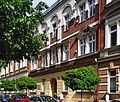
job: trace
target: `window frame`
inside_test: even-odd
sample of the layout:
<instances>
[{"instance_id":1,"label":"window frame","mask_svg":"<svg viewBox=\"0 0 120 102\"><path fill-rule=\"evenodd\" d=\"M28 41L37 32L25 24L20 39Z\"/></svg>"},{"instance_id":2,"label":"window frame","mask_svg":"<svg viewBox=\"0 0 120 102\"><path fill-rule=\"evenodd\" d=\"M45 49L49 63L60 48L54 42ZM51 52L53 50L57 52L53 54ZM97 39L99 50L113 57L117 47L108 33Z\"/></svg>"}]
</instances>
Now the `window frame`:
<instances>
[{"instance_id":1,"label":"window frame","mask_svg":"<svg viewBox=\"0 0 120 102\"><path fill-rule=\"evenodd\" d=\"M109 78L110 82L110 92L116 92L116 71L117 70L111 70L109 74L110 76L110 80ZM114 85L115 90L111 91L111 79L115 79L115 87ZM111 71L112 73L114 71L115 73L115 75L111 75Z\"/></svg>"},{"instance_id":2,"label":"window frame","mask_svg":"<svg viewBox=\"0 0 120 102\"><path fill-rule=\"evenodd\" d=\"M110 45L112 47L112 46L116 46L117 45L117 24L110 25L109 30L110 31ZM112 35L115 33L116 33L115 35L116 35L116 38L115 38L116 41L115 44L112 44L113 41L112 40L113 40ZM113 26L116 26L116 29L113 30L111 29ZM112 30L112 31L111 30Z\"/></svg>"},{"instance_id":3,"label":"window frame","mask_svg":"<svg viewBox=\"0 0 120 102\"><path fill-rule=\"evenodd\" d=\"M86 9L85 11L86 7L85 2L84 4L80 6L80 19L81 17L80 21L83 22L86 20Z\"/></svg>"},{"instance_id":4,"label":"window frame","mask_svg":"<svg viewBox=\"0 0 120 102\"><path fill-rule=\"evenodd\" d=\"M86 38L82 38L84 39L80 39L80 55L85 55L86 43ZM82 40L82 44L81 42Z\"/></svg>"},{"instance_id":5,"label":"window frame","mask_svg":"<svg viewBox=\"0 0 120 102\"><path fill-rule=\"evenodd\" d=\"M45 53L42 57L42 67L46 67L47 65L47 55Z\"/></svg>"},{"instance_id":6,"label":"window frame","mask_svg":"<svg viewBox=\"0 0 120 102\"><path fill-rule=\"evenodd\" d=\"M96 12L96 0L89 0L89 5L90 13L90 17L94 16Z\"/></svg>"},{"instance_id":7,"label":"window frame","mask_svg":"<svg viewBox=\"0 0 120 102\"><path fill-rule=\"evenodd\" d=\"M64 16L65 22L65 31L68 31L70 28L70 22L69 24L70 20L70 14L68 13Z\"/></svg>"},{"instance_id":8,"label":"window frame","mask_svg":"<svg viewBox=\"0 0 120 102\"><path fill-rule=\"evenodd\" d=\"M93 34L89 36L88 35L89 41L89 53L97 51L96 50L96 36L97 35ZM90 37L92 37L92 40L90 40ZM91 44L91 45L90 46L90 44ZM92 47L92 48L91 49L91 47Z\"/></svg>"},{"instance_id":9,"label":"window frame","mask_svg":"<svg viewBox=\"0 0 120 102\"><path fill-rule=\"evenodd\" d=\"M51 64L56 64L57 63L56 59L57 61L57 57L56 50L52 50L51 53Z\"/></svg>"},{"instance_id":10,"label":"window frame","mask_svg":"<svg viewBox=\"0 0 120 102\"><path fill-rule=\"evenodd\" d=\"M70 58L70 53L69 44L67 44L63 46L63 57L64 55L63 60L64 61L68 61ZM66 50L66 48L67 48L67 49Z\"/></svg>"},{"instance_id":11,"label":"window frame","mask_svg":"<svg viewBox=\"0 0 120 102\"><path fill-rule=\"evenodd\" d=\"M56 38L58 33L58 29L57 24L56 22L52 24L53 29L53 33L52 38Z\"/></svg>"},{"instance_id":12,"label":"window frame","mask_svg":"<svg viewBox=\"0 0 120 102\"><path fill-rule=\"evenodd\" d=\"M31 61L31 70L33 70L37 69L38 65L38 62L36 58L32 58Z\"/></svg>"}]
</instances>

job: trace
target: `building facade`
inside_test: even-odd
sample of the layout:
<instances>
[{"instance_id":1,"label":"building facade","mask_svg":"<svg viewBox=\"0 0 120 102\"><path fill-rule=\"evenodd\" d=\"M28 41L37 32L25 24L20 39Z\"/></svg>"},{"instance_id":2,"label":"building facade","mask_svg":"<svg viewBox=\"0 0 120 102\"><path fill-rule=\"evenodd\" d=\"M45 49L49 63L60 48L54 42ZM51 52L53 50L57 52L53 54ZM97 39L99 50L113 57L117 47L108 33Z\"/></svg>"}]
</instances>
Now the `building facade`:
<instances>
[{"instance_id":1,"label":"building facade","mask_svg":"<svg viewBox=\"0 0 120 102\"><path fill-rule=\"evenodd\" d=\"M78 68L83 66L87 66L92 65L97 74L98 62L97 64L98 53L97 48L98 40L97 42L98 22L98 1L96 0L59 0L56 2L49 8L44 12L45 18L44 17L45 23L44 27L40 25L38 28L38 34L42 32L47 34L49 38L49 41L44 41L44 48L40 50L41 54L41 55L36 63L37 63L38 68L34 69L31 69L30 74L30 76L34 78L37 82L38 83L38 87L36 93L37 94L39 95L44 92L46 94L52 96L53 96L55 92L58 95L62 92L64 96L64 102L75 102L80 101L80 96L81 92L82 91L78 90L74 92L69 88L65 85L64 81L61 78L61 74L62 74L67 70ZM89 92L84 90L83 97L84 102L91 102L96 99L96 95L94 91Z\"/></svg>"},{"instance_id":2,"label":"building facade","mask_svg":"<svg viewBox=\"0 0 120 102\"><path fill-rule=\"evenodd\" d=\"M38 31L36 35L43 33L47 34L49 41L43 41L43 47L40 51L41 54L38 59L32 58L30 62L25 59L19 63L13 61L9 63L7 68L1 70L1 79L7 79L18 78L21 76L30 76L37 81L37 90L30 92L30 95L35 94L39 95L42 93L52 96L56 93L58 95L62 92L64 96L64 102L76 102L80 101L81 90L73 91L66 86L64 81L61 79L61 75L67 70L78 68L83 66L87 66L91 65L94 69L97 74L101 77L101 82L97 86L97 90L89 92L84 90L83 95L83 102L92 102L99 99L99 102L104 102L104 96L106 92L110 93L110 97L111 99L120 97L120 57L120 40L119 42L120 37L119 32L120 34L120 0L57 0L53 5L44 12L44 17L45 25L38 25Z\"/></svg>"},{"instance_id":3,"label":"building facade","mask_svg":"<svg viewBox=\"0 0 120 102\"><path fill-rule=\"evenodd\" d=\"M102 98L106 92L110 93L110 97L111 99L120 97L120 64L120 31L120 0L106 0L106 2L103 0L100 2L104 2L103 6L104 7L102 12L101 15L101 48L100 57L98 61L100 70L100 76L102 80L101 80L100 84L100 88L99 93L100 93L100 97L102 100Z\"/></svg>"}]
</instances>

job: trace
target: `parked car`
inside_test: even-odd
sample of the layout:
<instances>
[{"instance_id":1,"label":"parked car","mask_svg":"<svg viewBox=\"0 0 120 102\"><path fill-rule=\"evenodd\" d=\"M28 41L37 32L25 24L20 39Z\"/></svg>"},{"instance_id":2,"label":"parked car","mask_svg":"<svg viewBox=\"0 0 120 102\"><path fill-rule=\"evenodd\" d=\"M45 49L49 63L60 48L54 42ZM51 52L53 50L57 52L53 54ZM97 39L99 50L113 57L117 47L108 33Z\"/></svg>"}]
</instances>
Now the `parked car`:
<instances>
[{"instance_id":1,"label":"parked car","mask_svg":"<svg viewBox=\"0 0 120 102\"><path fill-rule=\"evenodd\" d=\"M28 100L29 100L27 95L21 94L15 94L10 96L12 97L8 99L8 102L28 102Z\"/></svg>"},{"instance_id":2,"label":"parked car","mask_svg":"<svg viewBox=\"0 0 120 102\"><path fill-rule=\"evenodd\" d=\"M32 96L29 98L29 102L59 102L57 100L50 96L44 95L40 95L42 96Z\"/></svg>"},{"instance_id":3,"label":"parked car","mask_svg":"<svg viewBox=\"0 0 120 102\"><path fill-rule=\"evenodd\" d=\"M0 102L8 102L9 95L5 94L0 94Z\"/></svg>"},{"instance_id":4,"label":"parked car","mask_svg":"<svg viewBox=\"0 0 120 102\"><path fill-rule=\"evenodd\" d=\"M120 102L120 98L118 99L114 99L110 102Z\"/></svg>"}]
</instances>

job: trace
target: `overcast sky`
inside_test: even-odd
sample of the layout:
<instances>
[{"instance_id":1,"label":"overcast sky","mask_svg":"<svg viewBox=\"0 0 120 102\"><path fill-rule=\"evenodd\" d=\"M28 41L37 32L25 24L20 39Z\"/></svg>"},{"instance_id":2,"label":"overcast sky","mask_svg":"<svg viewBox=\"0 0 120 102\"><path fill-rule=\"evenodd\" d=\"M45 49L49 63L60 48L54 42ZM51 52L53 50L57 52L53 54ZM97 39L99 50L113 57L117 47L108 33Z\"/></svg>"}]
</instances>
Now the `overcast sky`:
<instances>
[{"instance_id":1,"label":"overcast sky","mask_svg":"<svg viewBox=\"0 0 120 102\"><path fill-rule=\"evenodd\" d=\"M37 2L43 1L44 2L49 6L50 6L54 3L56 3L54 2L58 0L33 0L33 6L35 6L39 3Z\"/></svg>"}]
</instances>

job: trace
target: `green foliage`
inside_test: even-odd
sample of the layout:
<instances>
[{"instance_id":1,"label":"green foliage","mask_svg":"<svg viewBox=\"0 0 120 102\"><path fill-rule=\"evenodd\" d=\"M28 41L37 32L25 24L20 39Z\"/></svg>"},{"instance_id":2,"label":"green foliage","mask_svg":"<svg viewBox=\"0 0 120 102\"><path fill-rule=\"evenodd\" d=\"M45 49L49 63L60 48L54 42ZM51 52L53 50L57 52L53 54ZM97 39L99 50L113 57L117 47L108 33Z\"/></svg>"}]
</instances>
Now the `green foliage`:
<instances>
[{"instance_id":1,"label":"green foliage","mask_svg":"<svg viewBox=\"0 0 120 102\"><path fill-rule=\"evenodd\" d=\"M32 5L32 1L34 0L0 0L0 68L5 68L8 62L12 60L17 61L23 60L23 56L28 59L30 59L31 56L36 56L39 54L39 50L42 48L42 44L41 40L43 37L43 36L38 37L34 36L34 34L37 29L38 24L44 24L44 17L41 11L47 8L47 5L43 2L39 2L39 3L34 9ZM44 38L46 38L45 36Z\"/></svg>"},{"instance_id":2,"label":"green foliage","mask_svg":"<svg viewBox=\"0 0 120 102\"><path fill-rule=\"evenodd\" d=\"M36 89L37 87L36 81L30 77L22 76L24 77L20 77L20 78L16 80L16 85L18 90L28 89L32 90L30 89Z\"/></svg>"},{"instance_id":3,"label":"green foliage","mask_svg":"<svg viewBox=\"0 0 120 102\"><path fill-rule=\"evenodd\" d=\"M17 90L30 89L31 90L32 89L36 89L37 88L37 84L35 80L33 78L25 76L21 77L15 80L15 79L10 80L6 79L7 80L1 80L0 88L4 88L5 91L13 91Z\"/></svg>"},{"instance_id":4,"label":"green foliage","mask_svg":"<svg viewBox=\"0 0 120 102\"><path fill-rule=\"evenodd\" d=\"M6 79L7 80L1 80L1 84L0 86L2 89L3 87L5 91L15 91L16 89L16 81L14 79L10 80Z\"/></svg>"},{"instance_id":5,"label":"green foliage","mask_svg":"<svg viewBox=\"0 0 120 102\"><path fill-rule=\"evenodd\" d=\"M65 82L67 86L68 86L73 90L91 90L89 91L94 90L95 90L96 86L95 88L96 84L100 81L100 79L95 73L92 67L90 66L86 67L82 67L67 71L64 73L63 73L61 77L62 77L62 78Z\"/></svg>"}]
</instances>

